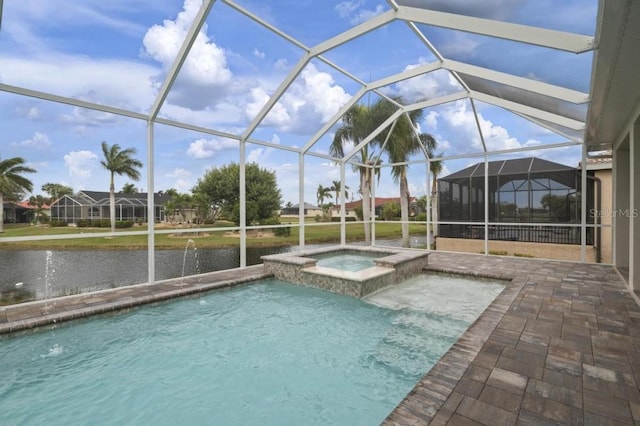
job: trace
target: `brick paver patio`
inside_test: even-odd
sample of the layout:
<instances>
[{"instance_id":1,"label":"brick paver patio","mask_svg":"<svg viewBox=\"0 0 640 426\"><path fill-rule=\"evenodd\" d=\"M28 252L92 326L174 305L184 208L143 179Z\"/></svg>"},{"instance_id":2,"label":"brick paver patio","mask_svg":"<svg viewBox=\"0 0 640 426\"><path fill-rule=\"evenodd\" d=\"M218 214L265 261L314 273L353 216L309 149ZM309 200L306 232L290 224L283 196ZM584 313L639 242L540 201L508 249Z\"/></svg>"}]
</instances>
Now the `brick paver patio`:
<instances>
[{"instance_id":1,"label":"brick paver patio","mask_svg":"<svg viewBox=\"0 0 640 426\"><path fill-rule=\"evenodd\" d=\"M448 424L453 425L535 425L558 424L613 425L640 423L640 308L615 270L610 266L516 258L447 253L431 253L428 270L440 273L464 274L505 280L506 288L388 417L383 424L392 425ZM142 285L0 308L0 334L43 326L59 322L248 282L267 277L263 267L259 265L242 270L216 272L189 279L169 281L151 286Z\"/></svg>"}]
</instances>

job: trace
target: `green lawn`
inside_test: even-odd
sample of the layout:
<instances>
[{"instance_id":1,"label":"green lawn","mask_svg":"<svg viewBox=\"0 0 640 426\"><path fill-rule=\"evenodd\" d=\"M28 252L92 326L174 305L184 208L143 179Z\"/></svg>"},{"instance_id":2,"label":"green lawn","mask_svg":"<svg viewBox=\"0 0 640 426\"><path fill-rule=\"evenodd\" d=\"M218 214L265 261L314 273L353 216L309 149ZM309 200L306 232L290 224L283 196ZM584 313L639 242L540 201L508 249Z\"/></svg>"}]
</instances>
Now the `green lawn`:
<instances>
[{"instance_id":1,"label":"green lawn","mask_svg":"<svg viewBox=\"0 0 640 426\"><path fill-rule=\"evenodd\" d=\"M2 242L5 237L71 235L93 233L104 233L109 231L103 228L83 228L65 227L53 228L25 225L12 224L5 225L4 233L0 234L0 247L6 249L105 249L147 249L148 235L117 235L124 232L139 231L147 231L146 225L117 231L116 236L102 236L93 238L51 239L36 241ZM201 234L185 233L181 234L177 231L186 231L182 228L171 234L155 233L155 246L159 249L176 249L183 248L189 238L196 240L198 248L210 248L239 246L239 237L229 235L231 223L220 222L209 227ZM317 226L305 226L305 240L306 244L340 242L340 223L330 223ZM291 235L287 237L259 237L248 235L247 246L256 247L297 245L299 233L296 220L285 219L282 223L291 223ZM401 238L401 225L394 223L376 222L376 239ZM346 224L347 241L364 241L364 228L362 224ZM410 224L410 235L425 235L425 224Z\"/></svg>"}]
</instances>

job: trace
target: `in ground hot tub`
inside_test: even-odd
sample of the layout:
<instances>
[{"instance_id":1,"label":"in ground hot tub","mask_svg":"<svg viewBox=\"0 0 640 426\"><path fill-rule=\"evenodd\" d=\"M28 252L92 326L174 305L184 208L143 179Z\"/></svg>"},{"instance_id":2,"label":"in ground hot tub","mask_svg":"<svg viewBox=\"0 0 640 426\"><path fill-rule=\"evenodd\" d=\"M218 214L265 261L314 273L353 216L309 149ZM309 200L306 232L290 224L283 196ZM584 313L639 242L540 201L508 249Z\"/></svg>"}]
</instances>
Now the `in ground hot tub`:
<instances>
[{"instance_id":1,"label":"in ground hot tub","mask_svg":"<svg viewBox=\"0 0 640 426\"><path fill-rule=\"evenodd\" d=\"M419 251L399 249L349 246L333 246L319 249L307 250L263 256L261 257L268 272L272 273L276 278L297 284L319 288L337 293L358 297L362 297L382 288L396 283L419 274L428 263L428 253Z\"/></svg>"}]
</instances>

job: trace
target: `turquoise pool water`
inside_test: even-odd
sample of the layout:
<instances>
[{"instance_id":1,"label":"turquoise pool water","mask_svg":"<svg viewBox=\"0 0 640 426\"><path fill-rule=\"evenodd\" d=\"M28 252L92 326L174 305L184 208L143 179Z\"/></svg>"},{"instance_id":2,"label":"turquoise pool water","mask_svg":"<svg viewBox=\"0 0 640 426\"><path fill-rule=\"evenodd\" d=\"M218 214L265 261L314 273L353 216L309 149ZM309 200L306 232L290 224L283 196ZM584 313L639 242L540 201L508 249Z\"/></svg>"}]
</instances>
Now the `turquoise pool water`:
<instances>
[{"instance_id":1,"label":"turquoise pool water","mask_svg":"<svg viewBox=\"0 0 640 426\"><path fill-rule=\"evenodd\" d=\"M136 424L191 425L332 425L371 425L380 423L469 325L469 320L441 312L433 313L418 306L405 306L395 298L387 299L382 291L366 301L268 279L261 283L133 310L127 313L100 317L51 330L0 339L0 425ZM478 292L484 296L465 303L474 304L477 317L503 286L479 282ZM454 304L449 303L452 312L458 310Z\"/></svg>"},{"instance_id":2,"label":"turquoise pool water","mask_svg":"<svg viewBox=\"0 0 640 426\"><path fill-rule=\"evenodd\" d=\"M330 253L314 256L317 261L316 265L326 267L337 269L345 271L356 272L371 267L375 266L374 259L385 256L384 254L370 254L360 253L339 252L335 253Z\"/></svg>"}]
</instances>

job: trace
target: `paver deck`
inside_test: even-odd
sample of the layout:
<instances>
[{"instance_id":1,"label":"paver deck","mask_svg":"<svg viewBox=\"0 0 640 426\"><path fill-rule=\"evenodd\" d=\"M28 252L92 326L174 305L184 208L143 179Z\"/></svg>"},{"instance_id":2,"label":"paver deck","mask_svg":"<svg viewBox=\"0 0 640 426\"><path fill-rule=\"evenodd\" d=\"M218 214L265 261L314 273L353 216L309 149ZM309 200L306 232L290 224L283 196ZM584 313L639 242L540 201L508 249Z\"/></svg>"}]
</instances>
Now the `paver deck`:
<instances>
[{"instance_id":1,"label":"paver deck","mask_svg":"<svg viewBox=\"0 0 640 426\"><path fill-rule=\"evenodd\" d=\"M506 288L385 420L385 425L444 425L535 425L558 424L613 425L640 423L640 307L617 273L611 266L517 258L434 252L430 256L428 269L442 273L463 274L507 280ZM261 265L242 270L215 272L184 280L174 280L152 285L142 285L0 308L0 334L42 326L53 323L248 282L270 276Z\"/></svg>"}]
</instances>

